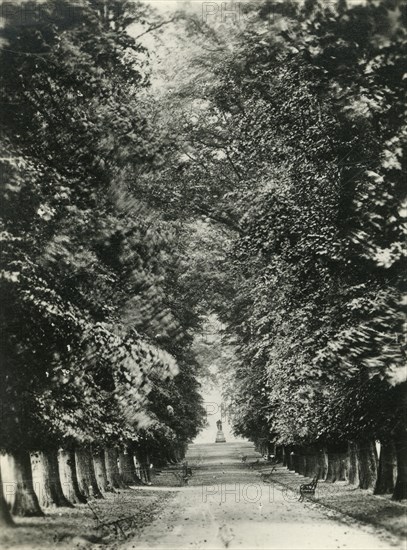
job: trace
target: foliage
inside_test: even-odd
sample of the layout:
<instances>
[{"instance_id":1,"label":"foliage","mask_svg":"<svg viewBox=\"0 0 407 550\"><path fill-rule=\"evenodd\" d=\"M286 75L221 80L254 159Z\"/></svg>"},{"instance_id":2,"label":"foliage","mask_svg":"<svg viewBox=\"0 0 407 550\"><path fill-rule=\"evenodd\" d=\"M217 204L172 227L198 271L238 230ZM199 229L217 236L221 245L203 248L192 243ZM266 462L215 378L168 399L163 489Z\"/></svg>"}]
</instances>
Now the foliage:
<instances>
[{"instance_id":1,"label":"foliage","mask_svg":"<svg viewBox=\"0 0 407 550\"><path fill-rule=\"evenodd\" d=\"M127 27L143 15L144 7L113 1L101 5L92 1L73 7L68 3L57 1L45 4L41 17L24 26L12 10L1 35L7 46L2 52L2 87L6 107L2 144L7 153L2 162L2 294L5 307L2 313L2 395L7 422L1 428L5 448L12 449L22 445L28 449L71 443L122 444L138 439L141 426L151 426L158 420L148 403L155 384L174 379L170 395L176 400L184 385L177 362L187 361L191 337L186 335L185 318L194 318L193 303L177 306L167 291L179 275L181 250L178 246L175 227L128 191L127 178L149 168L159 157L160 137L144 113L140 94L148 84L147 51L128 34ZM185 440L195 433L199 423L199 408L188 427L175 426L176 437ZM191 371L191 383L183 398L196 400L198 390Z\"/></svg>"},{"instance_id":2,"label":"foliage","mask_svg":"<svg viewBox=\"0 0 407 550\"><path fill-rule=\"evenodd\" d=\"M238 25L201 23L200 31L206 40L205 58L197 53L190 64L193 78L186 78L164 98L172 113L172 135L176 136L165 167L158 173L150 201L164 195L171 215L200 216L226 231L224 261L215 267L214 281L223 281L223 299L211 302L237 344L238 366L233 368L228 389L234 396L233 414L236 432L254 438L268 434L284 443L298 443L339 436L344 439L357 434L383 434L390 418L396 418L400 403L394 401L392 412L384 415L370 407L379 386L384 401L390 403L405 372L403 283L402 270L405 263L406 199L403 178L405 132L403 96L403 58L406 52L405 15L397 2L385 1L350 7L311 2L303 6L282 2L279 9L266 3L248 6L250 16ZM350 420L346 400L335 398L339 390L353 403L355 414ZM363 378L366 398L360 400L357 388Z\"/></svg>"}]
</instances>

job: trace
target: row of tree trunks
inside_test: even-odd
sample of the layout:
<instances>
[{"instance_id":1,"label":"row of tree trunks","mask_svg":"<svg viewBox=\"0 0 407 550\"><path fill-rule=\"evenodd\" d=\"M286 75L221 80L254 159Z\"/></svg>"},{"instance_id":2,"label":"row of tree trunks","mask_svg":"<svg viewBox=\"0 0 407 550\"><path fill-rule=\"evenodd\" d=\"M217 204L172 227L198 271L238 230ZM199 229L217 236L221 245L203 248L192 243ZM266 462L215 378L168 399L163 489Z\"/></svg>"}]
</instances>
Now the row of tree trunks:
<instances>
[{"instance_id":1,"label":"row of tree trunks","mask_svg":"<svg viewBox=\"0 0 407 550\"><path fill-rule=\"evenodd\" d=\"M44 515L42 508L57 507L72 507L76 504L86 503L88 498L103 498L104 492L125 488L130 484L140 484L141 481L137 475L132 453L119 453L115 448L93 453L89 447L80 449L52 450L30 453L24 450L17 450L10 454L1 456L0 470L2 477L0 500L0 525L12 525L12 515L27 517Z\"/></svg>"},{"instance_id":2,"label":"row of tree trunks","mask_svg":"<svg viewBox=\"0 0 407 550\"><path fill-rule=\"evenodd\" d=\"M118 450L111 448L106 448L104 451L106 471L107 479L110 487L114 489L121 489L126 488L126 485L122 479L119 469L118 464Z\"/></svg>"},{"instance_id":3,"label":"row of tree trunks","mask_svg":"<svg viewBox=\"0 0 407 550\"><path fill-rule=\"evenodd\" d=\"M31 461L34 486L38 499L40 507L73 507L73 505L68 501L63 492L60 477L58 462L57 450L50 450L46 452L39 452L32 454Z\"/></svg>"},{"instance_id":4,"label":"row of tree trunks","mask_svg":"<svg viewBox=\"0 0 407 550\"><path fill-rule=\"evenodd\" d=\"M123 480L126 484L133 485L141 485L141 480L137 474L133 456L129 451L119 452L119 471Z\"/></svg>"},{"instance_id":5,"label":"row of tree trunks","mask_svg":"<svg viewBox=\"0 0 407 550\"><path fill-rule=\"evenodd\" d=\"M328 450L324 448L298 448L278 446L275 451L277 460L289 469L307 477L318 476L318 480L324 480L328 482L345 481L362 489L374 490L374 494L386 494L393 493L393 498L399 500L407 498L407 435L404 431L397 444L392 439L380 441L380 459L377 452L376 444L373 440L362 442L349 441L347 451L342 450L338 447Z\"/></svg>"},{"instance_id":6,"label":"row of tree trunks","mask_svg":"<svg viewBox=\"0 0 407 550\"><path fill-rule=\"evenodd\" d=\"M277 460L289 469L307 477L317 477L321 480L325 480L328 469L328 456L324 448L315 448L311 447L306 449L292 449L285 447L277 447L276 452Z\"/></svg>"},{"instance_id":7,"label":"row of tree trunks","mask_svg":"<svg viewBox=\"0 0 407 550\"><path fill-rule=\"evenodd\" d=\"M84 447L83 448L77 449L75 453L77 475L80 492L88 498L94 498L99 499L104 498L97 483L94 464L91 449Z\"/></svg>"},{"instance_id":8,"label":"row of tree trunks","mask_svg":"<svg viewBox=\"0 0 407 550\"><path fill-rule=\"evenodd\" d=\"M348 463L347 454L345 453L328 452L328 466L325 481L329 482L342 481L347 480L348 470Z\"/></svg>"},{"instance_id":9,"label":"row of tree trunks","mask_svg":"<svg viewBox=\"0 0 407 550\"><path fill-rule=\"evenodd\" d=\"M62 488L65 496L72 504L79 504L86 503L86 498L80 491L77 477L75 457L75 452L72 450L60 450L58 455L59 465L59 472L60 472Z\"/></svg>"}]
</instances>

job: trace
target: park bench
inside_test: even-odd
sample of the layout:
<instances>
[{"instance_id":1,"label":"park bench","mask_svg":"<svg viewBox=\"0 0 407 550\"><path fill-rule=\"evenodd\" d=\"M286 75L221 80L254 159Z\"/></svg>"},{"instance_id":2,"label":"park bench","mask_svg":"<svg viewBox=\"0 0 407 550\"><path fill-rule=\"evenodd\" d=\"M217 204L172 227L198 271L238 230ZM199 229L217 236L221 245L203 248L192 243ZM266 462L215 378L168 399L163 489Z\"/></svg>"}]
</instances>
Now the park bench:
<instances>
[{"instance_id":1,"label":"park bench","mask_svg":"<svg viewBox=\"0 0 407 550\"><path fill-rule=\"evenodd\" d=\"M312 481L311 483L305 484L301 484L300 487L300 496L299 501L300 501L304 500L305 496L314 496L317 487L318 481L318 476L315 476Z\"/></svg>"},{"instance_id":2,"label":"park bench","mask_svg":"<svg viewBox=\"0 0 407 550\"><path fill-rule=\"evenodd\" d=\"M128 516L122 516L116 519L112 520L104 520L97 512L95 507L91 505L88 500L87 504L89 508L92 512L97 522L97 529L104 531L113 531L117 535L121 534L125 539L128 534L126 531L132 528L137 523L135 514Z\"/></svg>"}]
</instances>

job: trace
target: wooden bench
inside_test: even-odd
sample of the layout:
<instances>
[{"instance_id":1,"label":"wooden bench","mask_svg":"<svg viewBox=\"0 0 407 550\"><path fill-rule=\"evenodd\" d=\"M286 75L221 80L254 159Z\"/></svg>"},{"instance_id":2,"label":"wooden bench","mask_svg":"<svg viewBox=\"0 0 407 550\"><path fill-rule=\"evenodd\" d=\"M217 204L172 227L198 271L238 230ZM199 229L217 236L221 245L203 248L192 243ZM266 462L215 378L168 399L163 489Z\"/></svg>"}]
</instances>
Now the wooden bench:
<instances>
[{"instance_id":1,"label":"wooden bench","mask_svg":"<svg viewBox=\"0 0 407 550\"><path fill-rule=\"evenodd\" d=\"M306 495L307 496L314 496L317 487L318 481L318 476L315 476L312 481L311 483L305 484L301 484L300 487L300 496L299 501L303 501Z\"/></svg>"},{"instance_id":2,"label":"wooden bench","mask_svg":"<svg viewBox=\"0 0 407 550\"><path fill-rule=\"evenodd\" d=\"M88 500L87 504L90 509L95 517L97 524L96 528L99 530L107 529L108 530L112 530L117 536L120 532L122 536L126 538L126 534L125 529L131 529L136 521L136 515L134 514L130 516L123 516L114 520L104 521L98 514L95 508L94 508Z\"/></svg>"}]
</instances>

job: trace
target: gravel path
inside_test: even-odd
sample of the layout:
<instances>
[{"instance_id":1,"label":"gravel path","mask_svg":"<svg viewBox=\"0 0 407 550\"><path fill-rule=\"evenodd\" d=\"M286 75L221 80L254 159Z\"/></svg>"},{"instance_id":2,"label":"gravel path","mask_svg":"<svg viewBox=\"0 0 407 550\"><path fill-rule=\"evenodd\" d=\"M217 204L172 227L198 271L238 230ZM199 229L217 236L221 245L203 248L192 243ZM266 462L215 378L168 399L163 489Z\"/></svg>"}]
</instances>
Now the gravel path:
<instances>
[{"instance_id":1,"label":"gravel path","mask_svg":"<svg viewBox=\"0 0 407 550\"><path fill-rule=\"evenodd\" d=\"M134 548L212 548L323 549L374 549L395 548L394 541L371 527L363 525L308 501L298 503L298 495L276 484L272 485L263 483L256 471L250 469L241 462L241 455L248 455L248 461L258 457L250 444L244 443L191 445L187 457L194 474L189 485L178 491L158 518L137 536L120 548L128 550Z\"/></svg>"}]
</instances>

